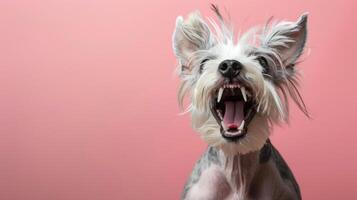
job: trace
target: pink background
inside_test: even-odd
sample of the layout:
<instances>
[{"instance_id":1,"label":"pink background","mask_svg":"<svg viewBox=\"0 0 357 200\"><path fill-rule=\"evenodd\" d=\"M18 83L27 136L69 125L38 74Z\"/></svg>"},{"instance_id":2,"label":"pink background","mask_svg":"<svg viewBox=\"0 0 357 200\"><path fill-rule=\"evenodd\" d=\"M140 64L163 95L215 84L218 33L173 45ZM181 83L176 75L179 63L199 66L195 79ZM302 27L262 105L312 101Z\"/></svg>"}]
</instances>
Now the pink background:
<instances>
[{"instance_id":1,"label":"pink background","mask_svg":"<svg viewBox=\"0 0 357 200\"><path fill-rule=\"evenodd\" d=\"M176 16L199 8L205 16L211 16L208 2L184 0L167 1L69 0L1 0L0 8L0 199L9 200L101 200L134 199L178 199L185 181L194 163L207 146L190 128L189 116L177 116L176 92L178 81L172 74L176 63L171 48L171 37ZM300 184L304 199L320 200L354 199L356 195L357 175L356 127L357 89L356 1L329 0L301 1L274 0L270 1L250 0L216 1L220 6L228 9L236 26L245 29L251 25L262 24L272 15L279 19L295 19L304 11L310 11L308 44L311 53L300 66L304 74L302 92L314 118L310 121L293 107L291 125L275 129L273 141L291 166Z\"/></svg>"}]
</instances>

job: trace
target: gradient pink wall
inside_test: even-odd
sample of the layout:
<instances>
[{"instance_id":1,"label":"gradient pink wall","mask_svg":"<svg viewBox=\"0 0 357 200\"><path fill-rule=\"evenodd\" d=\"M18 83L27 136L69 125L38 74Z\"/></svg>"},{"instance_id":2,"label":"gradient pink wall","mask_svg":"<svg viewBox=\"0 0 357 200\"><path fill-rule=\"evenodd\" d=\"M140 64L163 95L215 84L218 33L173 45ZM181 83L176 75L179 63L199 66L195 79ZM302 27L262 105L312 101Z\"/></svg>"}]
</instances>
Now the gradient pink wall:
<instances>
[{"instance_id":1,"label":"gradient pink wall","mask_svg":"<svg viewBox=\"0 0 357 200\"><path fill-rule=\"evenodd\" d=\"M0 8L0 199L9 200L101 200L134 199L178 199L184 183L194 163L206 146L190 128L188 116L177 116L176 92L178 81L172 74L176 63L171 48L171 37L176 16L199 8L205 16L211 15L208 2L183 0L168 1L66 0L32 0L1 0ZM300 183L304 199L317 200L355 199L357 180L356 120L357 100L356 28L357 14L355 1L328 1L244 0L216 1L222 7L227 7L237 27L245 28L262 23L272 15L279 19L295 19L304 11L310 11L309 30L309 45L311 53L300 66L304 74L302 91L313 117L312 121L307 119L293 107L293 115L290 126L284 126L275 130L273 141L287 160Z\"/></svg>"}]
</instances>

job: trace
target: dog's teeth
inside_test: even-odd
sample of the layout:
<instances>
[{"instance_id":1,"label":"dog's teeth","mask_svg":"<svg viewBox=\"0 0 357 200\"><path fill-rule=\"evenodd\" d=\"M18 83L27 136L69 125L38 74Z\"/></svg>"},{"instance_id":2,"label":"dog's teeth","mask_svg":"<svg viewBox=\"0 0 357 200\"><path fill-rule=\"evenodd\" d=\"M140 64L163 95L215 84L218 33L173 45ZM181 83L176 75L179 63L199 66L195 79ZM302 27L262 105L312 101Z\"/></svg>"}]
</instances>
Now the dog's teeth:
<instances>
[{"instance_id":1,"label":"dog's teeth","mask_svg":"<svg viewBox=\"0 0 357 200\"><path fill-rule=\"evenodd\" d=\"M218 104L220 102L224 89L221 87L219 90L217 100Z\"/></svg>"},{"instance_id":2,"label":"dog's teeth","mask_svg":"<svg viewBox=\"0 0 357 200\"><path fill-rule=\"evenodd\" d=\"M244 120L243 120L239 128L237 129L242 130L243 130L245 122Z\"/></svg>"},{"instance_id":3,"label":"dog's teeth","mask_svg":"<svg viewBox=\"0 0 357 200\"><path fill-rule=\"evenodd\" d=\"M221 120L223 119L222 114L217 108L218 117L219 116Z\"/></svg>"},{"instance_id":4,"label":"dog's teeth","mask_svg":"<svg viewBox=\"0 0 357 200\"><path fill-rule=\"evenodd\" d=\"M224 130L227 130L227 128L223 121L222 120L221 124Z\"/></svg>"},{"instance_id":5,"label":"dog's teeth","mask_svg":"<svg viewBox=\"0 0 357 200\"><path fill-rule=\"evenodd\" d=\"M247 100L245 87L241 87L240 90L241 88L242 95L244 99L245 103Z\"/></svg>"}]
</instances>

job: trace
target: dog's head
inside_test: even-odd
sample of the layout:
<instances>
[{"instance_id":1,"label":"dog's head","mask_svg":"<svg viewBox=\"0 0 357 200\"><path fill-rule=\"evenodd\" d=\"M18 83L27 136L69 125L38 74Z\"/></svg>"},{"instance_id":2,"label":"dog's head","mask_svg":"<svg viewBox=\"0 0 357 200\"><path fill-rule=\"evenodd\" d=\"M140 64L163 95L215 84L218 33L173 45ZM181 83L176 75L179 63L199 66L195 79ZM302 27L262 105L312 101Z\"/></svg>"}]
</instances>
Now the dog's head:
<instances>
[{"instance_id":1,"label":"dog's head","mask_svg":"<svg viewBox=\"0 0 357 200\"><path fill-rule=\"evenodd\" d=\"M174 52L179 62L178 70L181 78L181 82L178 97L181 106L185 96L190 95L190 104L186 111L191 113L193 126L202 136L205 141L210 145L218 147L226 152L243 154L260 149L269 137L270 129L272 124L288 120L288 97L293 100L306 115L306 108L297 88L297 74L295 66L304 49L307 31L307 14L303 14L296 22L286 22L270 23L260 28L253 28L242 35L235 42L233 32L216 7L212 6L219 19L219 24L209 18L211 27L204 21L198 12L194 12L185 20L180 15L176 21L176 25L173 36L173 46Z\"/></svg>"}]
</instances>

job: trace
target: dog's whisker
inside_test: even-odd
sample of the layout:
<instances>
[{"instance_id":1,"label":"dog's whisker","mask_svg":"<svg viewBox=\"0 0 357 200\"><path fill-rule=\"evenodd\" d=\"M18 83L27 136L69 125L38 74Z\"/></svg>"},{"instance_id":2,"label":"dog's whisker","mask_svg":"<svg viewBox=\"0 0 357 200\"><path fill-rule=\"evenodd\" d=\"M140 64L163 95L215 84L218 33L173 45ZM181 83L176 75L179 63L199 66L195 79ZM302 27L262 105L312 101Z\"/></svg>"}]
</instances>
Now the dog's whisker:
<instances>
[{"instance_id":1,"label":"dog's whisker","mask_svg":"<svg viewBox=\"0 0 357 200\"><path fill-rule=\"evenodd\" d=\"M272 78L274 77L269 74L263 73L264 76L271 78Z\"/></svg>"}]
</instances>

